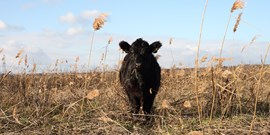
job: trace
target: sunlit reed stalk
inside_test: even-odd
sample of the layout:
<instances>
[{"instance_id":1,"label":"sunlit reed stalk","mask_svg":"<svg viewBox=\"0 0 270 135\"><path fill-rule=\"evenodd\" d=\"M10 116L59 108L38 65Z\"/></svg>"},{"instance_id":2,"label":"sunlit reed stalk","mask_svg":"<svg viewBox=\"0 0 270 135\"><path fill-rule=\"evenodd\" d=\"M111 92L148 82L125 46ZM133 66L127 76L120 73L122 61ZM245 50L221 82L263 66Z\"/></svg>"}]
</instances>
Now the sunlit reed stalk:
<instances>
[{"instance_id":1,"label":"sunlit reed stalk","mask_svg":"<svg viewBox=\"0 0 270 135\"><path fill-rule=\"evenodd\" d=\"M34 74L36 71L36 66L37 66L35 62L33 65L33 68L31 73Z\"/></svg>"},{"instance_id":2,"label":"sunlit reed stalk","mask_svg":"<svg viewBox=\"0 0 270 135\"><path fill-rule=\"evenodd\" d=\"M93 28L94 30L92 36L90 50L88 64L88 69L89 71L90 66L92 51L93 42L95 34L95 32L101 28L102 28L102 27L106 21L106 18L108 15L104 13L102 13L96 18L95 19L93 23ZM83 114L83 110L84 102L82 102L81 107L81 114Z\"/></svg>"},{"instance_id":3,"label":"sunlit reed stalk","mask_svg":"<svg viewBox=\"0 0 270 135\"><path fill-rule=\"evenodd\" d=\"M75 73L77 73L78 67L78 63L80 59L80 57L78 55L75 60L74 69Z\"/></svg>"},{"instance_id":4,"label":"sunlit reed stalk","mask_svg":"<svg viewBox=\"0 0 270 135\"><path fill-rule=\"evenodd\" d=\"M100 14L97 18L96 17L93 23L93 28L94 30L92 35L91 42L89 57L88 64L88 68L90 67L90 63L91 59L92 51L93 42L95 34L95 31L99 30L101 27L102 29L102 27L106 21L106 18L108 15L104 13Z\"/></svg>"},{"instance_id":5,"label":"sunlit reed stalk","mask_svg":"<svg viewBox=\"0 0 270 135\"><path fill-rule=\"evenodd\" d=\"M230 15L227 23L225 32L223 38L220 50L220 54L219 52L220 56L219 55L220 59L222 57L222 53L224 44L226 37L228 29L229 24L231 19L232 13L231 11L230 14Z\"/></svg>"},{"instance_id":6,"label":"sunlit reed stalk","mask_svg":"<svg viewBox=\"0 0 270 135\"><path fill-rule=\"evenodd\" d=\"M269 42L268 46L265 56L262 62L260 71L259 78L257 84L258 86L256 90L255 88L255 95L256 93L255 99L254 108L252 121L250 125L249 135L251 135L254 124L254 122L256 118L256 114L257 108L258 98L259 92L262 86L261 87L261 83L263 75L263 70L265 65L266 59L268 55L270 47L270 43Z\"/></svg>"},{"instance_id":7,"label":"sunlit reed stalk","mask_svg":"<svg viewBox=\"0 0 270 135\"><path fill-rule=\"evenodd\" d=\"M124 52L119 48L119 53L118 62L118 66L117 67L119 71L120 69L122 56L120 55Z\"/></svg>"},{"instance_id":8,"label":"sunlit reed stalk","mask_svg":"<svg viewBox=\"0 0 270 135\"><path fill-rule=\"evenodd\" d=\"M106 61L107 55L108 47L111 43L112 41L112 37L110 37L107 44L105 48L104 61L104 65L106 65Z\"/></svg>"},{"instance_id":9,"label":"sunlit reed stalk","mask_svg":"<svg viewBox=\"0 0 270 135\"><path fill-rule=\"evenodd\" d=\"M211 107L210 118L209 124L210 126L212 121L214 108L216 96L216 90L214 76L214 72L212 64L212 61L210 67L211 65L211 75L212 89L212 103Z\"/></svg>"},{"instance_id":10,"label":"sunlit reed stalk","mask_svg":"<svg viewBox=\"0 0 270 135\"><path fill-rule=\"evenodd\" d=\"M205 15L208 3L208 0L206 0L203 13L202 18L201 24L200 27L200 32L198 44L196 53L195 66L195 76L194 78L196 79L194 80L195 82L196 99L197 107L198 114L200 125L202 124L201 119L202 112L201 108L201 104L199 103L198 92L199 94L198 89L198 74L199 62L198 58L199 60L199 54L201 42L202 32L203 28L204 20Z\"/></svg>"},{"instance_id":11,"label":"sunlit reed stalk","mask_svg":"<svg viewBox=\"0 0 270 135\"><path fill-rule=\"evenodd\" d=\"M172 65L174 68L175 64L174 58L171 46L170 47L170 51L172 59ZM169 41L169 45L172 45L173 39L174 38L170 38Z\"/></svg>"},{"instance_id":12,"label":"sunlit reed stalk","mask_svg":"<svg viewBox=\"0 0 270 135\"><path fill-rule=\"evenodd\" d=\"M220 57L219 55L220 59L222 57L222 53L224 44L226 37L228 29L228 25L229 26L232 14L235 10L242 9L243 9L245 4L243 0L236 0L233 5L230 12L229 18L227 23L226 28L222 42L220 50Z\"/></svg>"},{"instance_id":13,"label":"sunlit reed stalk","mask_svg":"<svg viewBox=\"0 0 270 135\"><path fill-rule=\"evenodd\" d=\"M92 52L93 38L94 40L95 30L92 35L91 42L90 50L89 54L88 65L88 69L90 66L90 64Z\"/></svg>"}]
</instances>

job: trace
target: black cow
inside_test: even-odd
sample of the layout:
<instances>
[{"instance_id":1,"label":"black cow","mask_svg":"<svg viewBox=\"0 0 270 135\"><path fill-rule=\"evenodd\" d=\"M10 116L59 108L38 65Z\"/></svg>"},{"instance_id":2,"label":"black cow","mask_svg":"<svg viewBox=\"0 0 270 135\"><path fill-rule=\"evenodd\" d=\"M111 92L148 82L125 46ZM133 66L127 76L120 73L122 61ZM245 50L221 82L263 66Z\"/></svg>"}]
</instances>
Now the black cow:
<instances>
[{"instance_id":1,"label":"black cow","mask_svg":"<svg viewBox=\"0 0 270 135\"><path fill-rule=\"evenodd\" d=\"M145 114L151 114L151 109L153 105L154 99L159 89L160 85L161 73L160 75L161 69L156 59L152 53L156 53L162 45L159 41L154 42L150 45L145 41L140 38L133 42L131 46L126 41L122 41L118 44L122 50L128 54L124 58L120 71L120 82L122 86L127 94L130 102L131 108L131 113L138 113L141 105Z\"/></svg>"}]
</instances>

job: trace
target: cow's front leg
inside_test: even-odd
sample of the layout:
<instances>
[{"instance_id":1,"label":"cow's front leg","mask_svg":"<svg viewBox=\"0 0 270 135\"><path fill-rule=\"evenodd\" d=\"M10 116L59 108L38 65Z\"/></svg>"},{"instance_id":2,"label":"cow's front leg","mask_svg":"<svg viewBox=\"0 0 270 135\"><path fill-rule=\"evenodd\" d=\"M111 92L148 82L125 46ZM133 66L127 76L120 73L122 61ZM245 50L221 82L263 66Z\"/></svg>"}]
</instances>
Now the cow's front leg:
<instances>
[{"instance_id":1,"label":"cow's front leg","mask_svg":"<svg viewBox=\"0 0 270 135\"><path fill-rule=\"evenodd\" d=\"M140 98L136 97L134 94L130 93L128 93L128 96L130 104L130 109L131 113L136 114L138 114L140 109L141 104L140 103Z\"/></svg>"},{"instance_id":2,"label":"cow's front leg","mask_svg":"<svg viewBox=\"0 0 270 135\"><path fill-rule=\"evenodd\" d=\"M156 92L155 91L149 92L151 91L146 91L148 92L145 92L143 99L143 110L146 115L146 116L146 120L150 120L150 116L147 116L148 115L150 115L152 110L153 103L156 95Z\"/></svg>"}]
</instances>

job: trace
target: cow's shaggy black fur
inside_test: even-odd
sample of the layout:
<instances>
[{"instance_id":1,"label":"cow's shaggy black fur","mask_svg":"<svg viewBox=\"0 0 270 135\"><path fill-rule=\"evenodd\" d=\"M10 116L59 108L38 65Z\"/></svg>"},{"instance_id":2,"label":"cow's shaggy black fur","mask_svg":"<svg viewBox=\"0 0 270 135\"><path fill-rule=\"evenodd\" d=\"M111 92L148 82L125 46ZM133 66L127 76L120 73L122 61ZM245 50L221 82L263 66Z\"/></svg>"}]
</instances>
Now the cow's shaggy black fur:
<instances>
[{"instance_id":1,"label":"cow's shaggy black fur","mask_svg":"<svg viewBox=\"0 0 270 135\"><path fill-rule=\"evenodd\" d=\"M139 112L141 105L145 114L150 114L153 105L154 99L159 89L160 85L161 73L161 69L156 59L152 53L156 53L162 45L158 40L150 45L145 41L140 38L133 42L131 46L125 41L121 41L119 44L120 48L127 53L123 61L120 71L120 82L128 96L130 102L131 108L131 112L135 114Z\"/></svg>"}]
</instances>

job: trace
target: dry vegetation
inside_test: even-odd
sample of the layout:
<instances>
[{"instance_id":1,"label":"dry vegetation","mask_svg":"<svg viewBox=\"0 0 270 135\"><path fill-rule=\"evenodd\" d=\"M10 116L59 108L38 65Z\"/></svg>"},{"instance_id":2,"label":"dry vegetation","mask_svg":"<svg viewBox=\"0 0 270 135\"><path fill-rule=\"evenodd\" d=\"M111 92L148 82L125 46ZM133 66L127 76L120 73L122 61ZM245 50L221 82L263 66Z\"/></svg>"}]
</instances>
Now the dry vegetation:
<instances>
[{"instance_id":1,"label":"dry vegetation","mask_svg":"<svg viewBox=\"0 0 270 135\"><path fill-rule=\"evenodd\" d=\"M84 73L47 73L37 74L33 73L27 74L26 73L14 74L9 73L1 75L0 88L0 133L3 134L184 134L194 131L200 131L206 134L241 134L248 133L252 117L256 95L256 90L259 86L258 81L260 77L260 66L241 65L236 67L219 67L219 66L204 68L200 68L198 72L198 94L200 106L202 107L202 125L198 119L196 100L196 95L194 91L194 69L163 69L162 74L162 87L155 101L155 115L152 116L154 120L153 125L145 125L141 119L135 120L128 112L128 102L125 94L120 87L116 71ZM270 133L270 84L269 80L270 76L270 66L264 66L260 85L257 109L257 114L252 132L254 134L264 134L266 135Z\"/></svg>"},{"instance_id":2,"label":"dry vegetation","mask_svg":"<svg viewBox=\"0 0 270 135\"><path fill-rule=\"evenodd\" d=\"M204 16L207 6L208 0L206 0L205 10L204 10L197 53L195 63L195 69L189 68L180 68L162 69L162 85L154 104L154 114L150 116L154 119L152 124L145 124L141 111L135 119L128 111L128 103L127 98L119 83L118 70L106 71L106 64L107 44L101 68L103 72L97 71L92 71L88 73L82 73L77 71L78 56L72 72L59 72L57 66L58 61L56 62L54 70L50 72L36 73L37 67L35 63L31 69L27 62L27 55L21 56L23 50L20 50L16 56L19 67L24 62L26 68L15 73L10 71L0 74L0 134L133 134L131 135L140 134L187 134L191 135L212 134L222 135L227 134L251 134L270 135L270 66L264 64L270 47L270 44L261 65L242 65L231 67L225 67L221 64L228 59L222 57L222 50L232 13L236 10L244 8L244 3L240 0L236 0L231 9L230 15L220 50L220 57L209 59L206 64L207 57L205 56L199 61L199 52ZM103 14L93 22L94 31L92 36L88 64L89 68L95 31L99 30L104 24L107 15ZM234 28L234 32L236 32L243 13L240 13ZM5 66L5 55L3 55L2 62ZM199 65L209 65L201 69ZM252 40L250 44L254 43L256 36ZM0 49L1 54L4 49ZM173 39L170 39L170 45ZM243 50L248 46L244 46ZM111 39L108 42L110 45Z\"/></svg>"}]
</instances>

